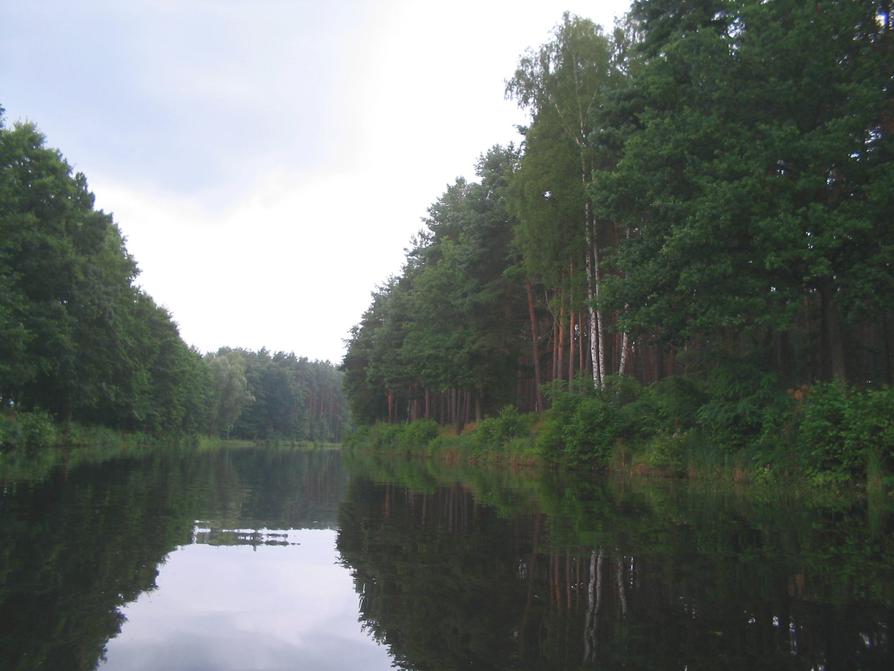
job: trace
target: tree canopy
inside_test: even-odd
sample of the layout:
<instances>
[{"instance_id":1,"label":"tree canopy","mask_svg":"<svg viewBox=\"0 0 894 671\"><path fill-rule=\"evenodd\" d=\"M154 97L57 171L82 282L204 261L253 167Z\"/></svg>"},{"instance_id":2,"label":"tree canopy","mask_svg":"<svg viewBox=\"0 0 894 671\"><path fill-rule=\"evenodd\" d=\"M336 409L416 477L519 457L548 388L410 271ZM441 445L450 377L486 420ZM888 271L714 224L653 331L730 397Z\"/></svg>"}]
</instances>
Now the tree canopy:
<instances>
[{"instance_id":1,"label":"tree canopy","mask_svg":"<svg viewBox=\"0 0 894 671\"><path fill-rule=\"evenodd\" d=\"M629 375L647 383L680 373L705 374L724 362L745 362L787 388L832 379L866 387L894 382L892 314L894 290L894 194L891 7L889 2L824 0L813 3L710 0L683 3L638 0L610 34L586 19L565 14L547 42L523 55L505 91L531 114L520 148L492 150L481 164L502 155L497 183L492 172L479 172L480 182L456 181L434 204L401 274L379 290L362 322L353 330L344 364L349 398L359 421L412 419L423 416L460 424L510 403L522 409L539 408L541 384L580 385L584 375L598 388L612 375Z\"/></svg>"}]
</instances>

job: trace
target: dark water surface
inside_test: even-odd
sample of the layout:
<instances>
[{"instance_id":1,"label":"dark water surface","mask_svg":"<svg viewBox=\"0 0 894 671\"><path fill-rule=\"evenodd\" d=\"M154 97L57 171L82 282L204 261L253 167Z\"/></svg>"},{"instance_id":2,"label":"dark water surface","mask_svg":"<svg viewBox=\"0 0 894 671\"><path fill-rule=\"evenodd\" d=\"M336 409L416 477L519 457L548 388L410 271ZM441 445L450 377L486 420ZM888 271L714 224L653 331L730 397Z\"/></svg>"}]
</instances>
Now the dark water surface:
<instances>
[{"instance_id":1,"label":"dark water surface","mask_svg":"<svg viewBox=\"0 0 894 671\"><path fill-rule=\"evenodd\" d=\"M814 500L791 495L657 481L631 482L500 470L448 469L417 461L378 461L334 450L241 449L200 452L149 453L84 463L0 471L0 670L137 669L191 670L332 669L706 669L894 669L891 638L894 621L894 522L887 503L859 498Z\"/></svg>"}]
</instances>

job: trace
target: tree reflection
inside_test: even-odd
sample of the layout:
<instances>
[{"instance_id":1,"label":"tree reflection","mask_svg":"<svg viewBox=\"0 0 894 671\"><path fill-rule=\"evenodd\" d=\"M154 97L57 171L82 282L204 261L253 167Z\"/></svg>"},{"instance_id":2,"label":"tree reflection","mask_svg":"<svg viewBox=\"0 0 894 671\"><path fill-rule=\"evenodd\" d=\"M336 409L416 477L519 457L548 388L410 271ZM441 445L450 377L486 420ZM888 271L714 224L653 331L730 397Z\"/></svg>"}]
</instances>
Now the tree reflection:
<instances>
[{"instance_id":1,"label":"tree reflection","mask_svg":"<svg viewBox=\"0 0 894 671\"><path fill-rule=\"evenodd\" d=\"M346 486L337 451L243 450L200 453L147 453L136 459L115 458L70 469L42 470L43 481L27 478L8 482L0 492L0 669L13 671L94 669L102 657L107 641L118 633L124 621L119 609L146 591L155 590L158 571L170 551L194 541L219 544L288 544L274 529L327 528L335 524L338 505Z\"/></svg>"},{"instance_id":2,"label":"tree reflection","mask_svg":"<svg viewBox=\"0 0 894 671\"><path fill-rule=\"evenodd\" d=\"M353 570L363 623L377 640L388 645L398 664L407 669L680 669L888 669L892 662L889 635L894 618L891 595L891 540L869 534L864 508L793 510L711 494L688 493L653 483L643 491L605 483L539 487L544 513L522 509L516 514L484 504L466 487L446 482L425 494L395 485L354 479L339 518L338 547L346 565ZM489 489L486 495L503 502L518 496Z\"/></svg>"}]
</instances>

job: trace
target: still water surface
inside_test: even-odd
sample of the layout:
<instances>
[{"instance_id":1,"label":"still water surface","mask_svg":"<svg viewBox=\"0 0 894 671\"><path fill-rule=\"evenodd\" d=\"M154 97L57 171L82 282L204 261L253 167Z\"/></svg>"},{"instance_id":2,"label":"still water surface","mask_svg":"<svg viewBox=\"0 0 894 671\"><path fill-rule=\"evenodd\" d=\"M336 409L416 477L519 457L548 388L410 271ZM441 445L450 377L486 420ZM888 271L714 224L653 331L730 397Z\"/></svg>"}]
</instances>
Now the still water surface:
<instances>
[{"instance_id":1,"label":"still water surface","mask_svg":"<svg viewBox=\"0 0 894 671\"><path fill-rule=\"evenodd\" d=\"M0 473L0 669L105 670L428 669L893 669L891 637L894 620L894 520L884 502L810 498L660 481L629 482L535 473L437 467L417 461L381 461L335 451L244 449L145 454Z\"/></svg>"}]
</instances>

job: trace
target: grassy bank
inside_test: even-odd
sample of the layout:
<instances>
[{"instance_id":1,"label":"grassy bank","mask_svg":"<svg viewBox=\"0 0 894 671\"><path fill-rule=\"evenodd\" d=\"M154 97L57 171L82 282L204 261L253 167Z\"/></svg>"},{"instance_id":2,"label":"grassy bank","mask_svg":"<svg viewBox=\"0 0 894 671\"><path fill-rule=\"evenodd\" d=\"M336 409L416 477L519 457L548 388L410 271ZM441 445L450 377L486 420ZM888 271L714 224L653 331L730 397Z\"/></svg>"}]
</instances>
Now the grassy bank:
<instances>
[{"instance_id":1,"label":"grassy bank","mask_svg":"<svg viewBox=\"0 0 894 671\"><path fill-rule=\"evenodd\" d=\"M831 487L865 485L874 490L891 490L894 480L894 389L859 390L834 383L785 391L765 380L727 379L699 384L677 377L644 388L629 378L615 378L603 390L577 394L556 388L550 392L551 408L542 414L520 414L509 406L498 415L459 431L424 420L399 425L379 424L357 430L347 444L385 452L427 455L445 461L477 463L554 464L581 469L604 470L639 475L777 483L798 482Z\"/></svg>"}]
</instances>

